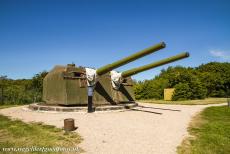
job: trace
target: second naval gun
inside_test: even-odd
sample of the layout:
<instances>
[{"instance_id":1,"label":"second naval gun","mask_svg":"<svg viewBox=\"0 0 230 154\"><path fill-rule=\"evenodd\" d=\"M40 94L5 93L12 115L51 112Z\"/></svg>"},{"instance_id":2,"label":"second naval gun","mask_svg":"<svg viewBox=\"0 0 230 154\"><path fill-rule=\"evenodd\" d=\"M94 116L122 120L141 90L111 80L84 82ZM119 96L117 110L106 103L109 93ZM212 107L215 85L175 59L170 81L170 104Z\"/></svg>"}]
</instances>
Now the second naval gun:
<instances>
[{"instance_id":1,"label":"second naval gun","mask_svg":"<svg viewBox=\"0 0 230 154\"><path fill-rule=\"evenodd\" d=\"M133 82L131 76L156 67L188 57L189 55L187 52L155 62L139 67L135 68L122 72L117 72L113 70L117 68L149 54L153 53L165 47L166 46L164 42L160 43L133 54L129 56L110 64L108 64L97 69L90 68L84 67L78 67L73 64L69 64L66 66L55 66L46 76L43 81L43 101L47 104L53 105L80 106L85 106L88 104L88 100L89 90L92 89L93 100L94 106L105 105L117 104L122 103L135 103L135 100L133 88Z\"/></svg>"}]
</instances>

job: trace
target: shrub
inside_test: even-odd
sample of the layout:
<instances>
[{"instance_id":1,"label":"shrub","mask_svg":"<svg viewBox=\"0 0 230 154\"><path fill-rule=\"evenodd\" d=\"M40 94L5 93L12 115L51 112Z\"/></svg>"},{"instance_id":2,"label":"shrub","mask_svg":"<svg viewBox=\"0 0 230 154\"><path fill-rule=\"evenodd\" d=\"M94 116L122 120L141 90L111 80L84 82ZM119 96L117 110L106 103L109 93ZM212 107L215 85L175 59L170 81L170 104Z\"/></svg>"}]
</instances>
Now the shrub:
<instances>
[{"instance_id":1,"label":"shrub","mask_svg":"<svg viewBox=\"0 0 230 154\"><path fill-rule=\"evenodd\" d=\"M191 98L192 94L191 90L188 84L186 83L180 83L175 86L175 90L173 95L172 100L176 101L177 100L186 100Z\"/></svg>"}]
</instances>

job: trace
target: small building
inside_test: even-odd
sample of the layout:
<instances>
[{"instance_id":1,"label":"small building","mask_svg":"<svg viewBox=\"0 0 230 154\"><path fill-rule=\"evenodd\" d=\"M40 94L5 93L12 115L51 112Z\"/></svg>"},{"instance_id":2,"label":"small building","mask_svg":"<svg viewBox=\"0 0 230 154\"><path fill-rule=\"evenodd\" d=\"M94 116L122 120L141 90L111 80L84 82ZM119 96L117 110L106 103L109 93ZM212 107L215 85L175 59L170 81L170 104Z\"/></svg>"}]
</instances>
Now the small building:
<instances>
[{"instance_id":1,"label":"small building","mask_svg":"<svg viewBox=\"0 0 230 154\"><path fill-rule=\"evenodd\" d=\"M175 88L167 88L165 89L164 90L164 100L169 101L171 101L175 90Z\"/></svg>"}]
</instances>

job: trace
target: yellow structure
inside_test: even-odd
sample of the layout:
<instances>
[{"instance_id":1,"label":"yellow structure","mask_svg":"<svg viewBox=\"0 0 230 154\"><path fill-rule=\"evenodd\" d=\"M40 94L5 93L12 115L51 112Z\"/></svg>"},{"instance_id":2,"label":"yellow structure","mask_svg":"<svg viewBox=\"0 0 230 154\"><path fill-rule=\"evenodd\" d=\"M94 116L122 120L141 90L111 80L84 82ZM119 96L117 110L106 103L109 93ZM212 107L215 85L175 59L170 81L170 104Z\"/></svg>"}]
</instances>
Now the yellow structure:
<instances>
[{"instance_id":1,"label":"yellow structure","mask_svg":"<svg viewBox=\"0 0 230 154\"><path fill-rule=\"evenodd\" d=\"M172 99L173 94L175 90L175 88L166 88L168 89L164 89L164 100L169 101L173 100Z\"/></svg>"}]
</instances>

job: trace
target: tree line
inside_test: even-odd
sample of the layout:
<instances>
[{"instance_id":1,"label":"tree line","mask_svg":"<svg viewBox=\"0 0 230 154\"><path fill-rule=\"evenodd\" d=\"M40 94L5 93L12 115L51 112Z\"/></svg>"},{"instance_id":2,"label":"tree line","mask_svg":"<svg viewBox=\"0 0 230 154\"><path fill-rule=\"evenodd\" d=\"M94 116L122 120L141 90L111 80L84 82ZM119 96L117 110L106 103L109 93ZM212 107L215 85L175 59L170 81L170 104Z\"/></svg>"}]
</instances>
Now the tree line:
<instances>
[{"instance_id":1,"label":"tree line","mask_svg":"<svg viewBox=\"0 0 230 154\"><path fill-rule=\"evenodd\" d=\"M15 80L11 79L6 76L0 76L0 104L28 104L34 102L38 102L42 101L42 93L43 85L42 83L44 78L48 72L44 71L34 75L35 76L31 79L19 79Z\"/></svg>"},{"instance_id":2,"label":"tree line","mask_svg":"<svg viewBox=\"0 0 230 154\"><path fill-rule=\"evenodd\" d=\"M173 96L173 100L184 100L203 99L207 97L230 97L230 63L226 62L222 63L218 62L209 62L211 63L203 64L195 68L178 66L174 67L169 67L166 69L161 70L161 73L150 80L147 80L136 82L134 86L135 94L136 99L163 99L164 89L167 88L175 88Z\"/></svg>"},{"instance_id":3,"label":"tree line","mask_svg":"<svg viewBox=\"0 0 230 154\"><path fill-rule=\"evenodd\" d=\"M163 99L164 89L167 88L176 88L173 96L173 100L184 100L199 99L203 99L207 97L230 97L230 63L209 62L211 63L199 65L201 66L195 68L178 66L174 67L169 67L166 69L161 70L161 73L150 80L139 81L134 83L134 90L136 99ZM32 79L19 79L15 80L11 79L6 76L0 76L0 104L28 104L34 102L41 102L42 100L43 79L47 74L48 72L44 71L34 75Z\"/></svg>"}]
</instances>

